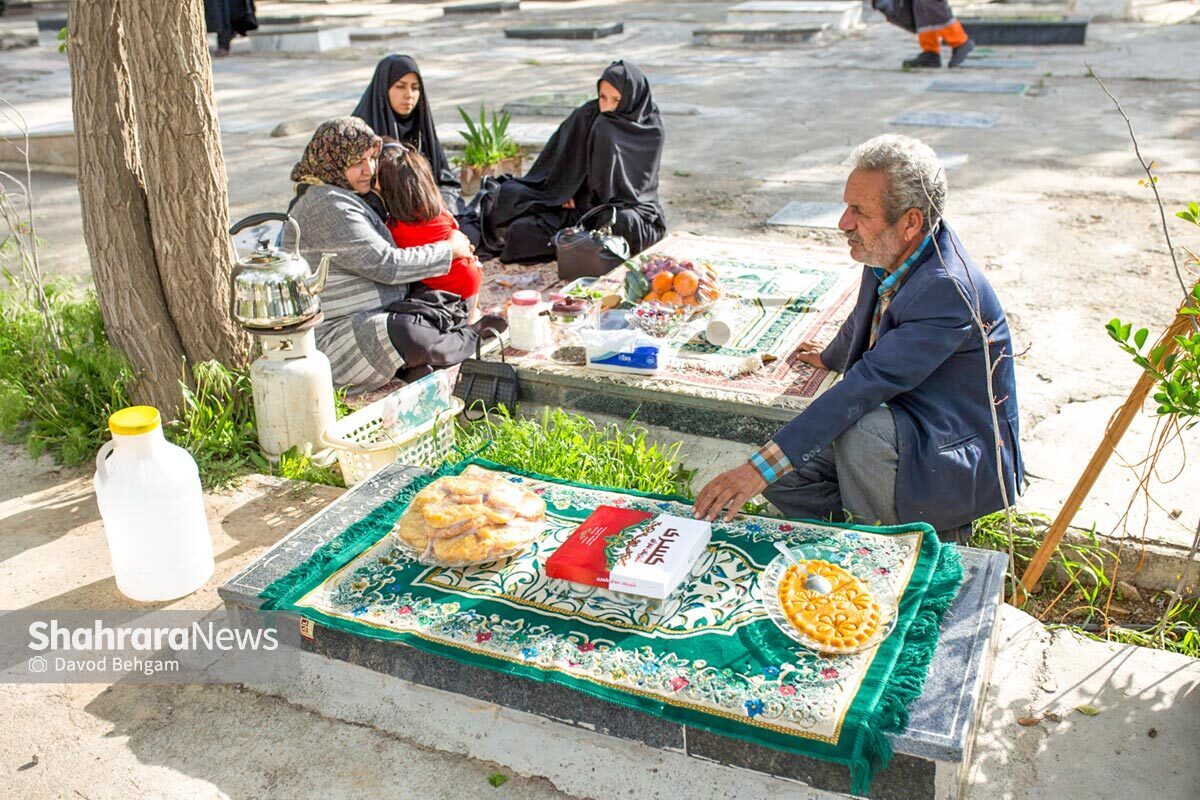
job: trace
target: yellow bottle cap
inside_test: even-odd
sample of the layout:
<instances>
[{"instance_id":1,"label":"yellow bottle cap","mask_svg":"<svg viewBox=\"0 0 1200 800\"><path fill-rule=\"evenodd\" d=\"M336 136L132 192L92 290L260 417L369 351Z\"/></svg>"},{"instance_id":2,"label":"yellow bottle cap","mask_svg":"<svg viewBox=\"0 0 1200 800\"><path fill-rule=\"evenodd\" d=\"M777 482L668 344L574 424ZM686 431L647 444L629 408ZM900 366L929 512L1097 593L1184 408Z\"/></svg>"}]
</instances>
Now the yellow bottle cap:
<instances>
[{"instance_id":1,"label":"yellow bottle cap","mask_svg":"<svg viewBox=\"0 0 1200 800\"><path fill-rule=\"evenodd\" d=\"M142 405L124 408L110 415L108 423L110 432L117 435L135 435L147 433L159 427L161 423L159 411L155 407Z\"/></svg>"}]
</instances>

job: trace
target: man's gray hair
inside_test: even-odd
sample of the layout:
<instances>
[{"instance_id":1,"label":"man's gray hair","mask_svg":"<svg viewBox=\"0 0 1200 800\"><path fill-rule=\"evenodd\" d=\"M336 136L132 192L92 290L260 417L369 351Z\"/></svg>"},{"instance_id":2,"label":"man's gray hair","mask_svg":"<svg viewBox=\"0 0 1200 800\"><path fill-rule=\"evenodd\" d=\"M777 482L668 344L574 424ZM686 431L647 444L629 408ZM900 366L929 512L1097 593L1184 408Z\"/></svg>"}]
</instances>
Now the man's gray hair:
<instances>
[{"instance_id":1,"label":"man's gray hair","mask_svg":"<svg viewBox=\"0 0 1200 800\"><path fill-rule=\"evenodd\" d=\"M872 138L855 149L851 157L852 168L885 173L889 181L889 187L882 200L888 223L893 225L910 207L922 211L926 233L930 232L940 219L947 195L947 181L945 171L933 149L918 139L896 134L886 134Z\"/></svg>"}]
</instances>

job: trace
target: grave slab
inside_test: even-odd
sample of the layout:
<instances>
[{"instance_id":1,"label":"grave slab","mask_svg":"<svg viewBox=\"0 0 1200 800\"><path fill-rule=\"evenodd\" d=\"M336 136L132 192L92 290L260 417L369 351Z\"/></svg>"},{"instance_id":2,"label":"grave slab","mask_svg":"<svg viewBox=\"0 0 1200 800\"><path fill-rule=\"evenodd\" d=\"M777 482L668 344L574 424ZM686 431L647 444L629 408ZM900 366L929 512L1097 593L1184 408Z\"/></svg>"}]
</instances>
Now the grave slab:
<instances>
[{"instance_id":1,"label":"grave slab","mask_svg":"<svg viewBox=\"0 0 1200 800\"><path fill-rule=\"evenodd\" d=\"M831 29L844 32L861 25L863 4L857 0L753 0L729 7L725 21L732 25L753 24L776 25L820 25L828 22Z\"/></svg>"},{"instance_id":2,"label":"grave slab","mask_svg":"<svg viewBox=\"0 0 1200 800\"><path fill-rule=\"evenodd\" d=\"M988 55L990 56L970 56L961 66L970 69L1033 69L1037 68L1037 62L1030 59L1008 58Z\"/></svg>"},{"instance_id":3,"label":"grave slab","mask_svg":"<svg viewBox=\"0 0 1200 800\"><path fill-rule=\"evenodd\" d=\"M67 27L67 17L37 17L37 37L38 45L42 47L51 47L57 49L61 43L58 38L59 33L61 29Z\"/></svg>"},{"instance_id":4,"label":"grave slab","mask_svg":"<svg viewBox=\"0 0 1200 800\"><path fill-rule=\"evenodd\" d=\"M846 207L842 204L837 203L790 201L766 222L770 225L821 228L837 230L839 220Z\"/></svg>"},{"instance_id":5,"label":"grave slab","mask_svg":"<svg viewBox=\"0 0 1200 800\"><path fill-rule=\"evenodd\" d=\"M1020 95L1024 94L1027 88L1027 84L1019 82L989 82L941 80L930 83L926 88L926 92L938 92L984 94L1011 94Z\"/></svg>"},{"instance_id":6,"label":"grave slab","mask_svg":"<svg viewBox=\"0 0 1200 800\"><path fill-rule=\"evenodd\" d=\"M951 170L965 165L969 159L969 155L965 153L937 153L939 159L946 170Z\"/></svg>"},{"instance_id":7,"label":"grave slab","mask_svg":"<svg viewBox=\"0 0 1200 800\"><path fill-rule=\"evenodd\" d=\"M506 38L536 40L562 39L573 40L593 40L623 33L623 22L601 23L588 23L561 22L542 24L518 26L504 29Z\"/></svg>"},{"instance_id":8,"label":"grave slab","mask_svg":"<svg viewBox=\"0 0 1200 800\"><path fill-rule=\"evenodd\" d=\"M352 30L349 35L350 43L370 43L385 42L410 36L409 28L392 27L390 28L369 28Z\"/></svg>"},{"instance_id":9,"label":"grave slab","mask_svg":"<svg viewBox=\"0 0 1200 800\"><path fill-rule=\"evenodd\" d=\"M545 93L517 99L504 104L502 110L515 117L524 116L545 116L559 118L565 117L582 104L593 98L595 93L579 92ZM663 115L680 116L694 116L701 113L700 107L684 104L658 103L660 111Z\"/></svg>"},{"instance_id":10,"label":"grave slab","mask_svg":"<svg viewBox=\"0 0 1200 800\"><path fill-rule=\"evenodd\" d=\"M345 27L325 27L314 25L274 26L264 33L257 33L251 37L252 52L282 52L321 53L350 46L350 29Z\"/></svg>"},{"instance_id":11,"label":"grave slab","mask_svg":"<svg viewBox=\"0 0 1200 800\"><path fill-rule=\"evenodd\" d=\"M304 650L448 693L443 697L482 700L492 704L496 714L508 709L534 714L548 721L540 730L549 740L561 724L600 733L599 746L620 750L622 741L634 741L656 749L778 777L780 793L788 790L788 781L801 781L816 788L844 792L849 788L848 773L840 766L791 755L758 744L736 740L665 720L578 693L558 684L537 682L452 661L392 642L372 640L316 625L311 639L303 641ZM1002 599L1005 558L1000 552L961 548L966 580L942 623L938 649L930 664L922 694L910 709L908 730L890 737L895 753L890 767L877 775L871 796L877 800L952 800L961 796L996 645L997 612ZM280 541L218 591L236 622L241 609L259 609L259 593L345 529L425 470L395 464L366 479ZM298 616L280 613L280 624L301 624ZM681 787L682 793L703 796L702 787Z\"/></svg>"},{"instance_id":12,"label":"grave slab","mask_svg":"<svg viewBox=\"0 0 1200 800\"><path fill-rule=\"evenodd\" d=\"M520 0L486 0L481 2L468 2L454 3L443 6L442 10L445 15L498 14L520 10Z\"/></svg>"},{"instance_id":13,"label":"grave slab","mask_svg":"<svg viewBox=\"0 0 1200 800\"><path fill-rule=\"evenodd\" d=\"M1085 44L1088 18L1041 19L1035 18L993 18L964 18L960 20L966 33L980 45L1036 45Z\"/></svg>"},{"instance_id":14,"label":"grave slab","mask_svg":"<svg viewBox=\"0 0 1200 800\"><path fill-rule=\"evenodd\" d=\"M970 128L989 128L994 127L998 119L991 116L970 112L913 111L903 113L889 120L889 124L934 127Z\"/></svg>"},{"instance_id":15,"label":"grave slab","mask_svg":"<svg viewBox=\"0 0 1200 800\"><path fill-rule=\"evenodd\" d=\"M829 22L814 24L795 24L747 23L710 26L694 29L692 43L698 45L741 44L758 44L769 43L782 44L805 43L817 40L831 27Z\"/></svg>"}]
</instances>

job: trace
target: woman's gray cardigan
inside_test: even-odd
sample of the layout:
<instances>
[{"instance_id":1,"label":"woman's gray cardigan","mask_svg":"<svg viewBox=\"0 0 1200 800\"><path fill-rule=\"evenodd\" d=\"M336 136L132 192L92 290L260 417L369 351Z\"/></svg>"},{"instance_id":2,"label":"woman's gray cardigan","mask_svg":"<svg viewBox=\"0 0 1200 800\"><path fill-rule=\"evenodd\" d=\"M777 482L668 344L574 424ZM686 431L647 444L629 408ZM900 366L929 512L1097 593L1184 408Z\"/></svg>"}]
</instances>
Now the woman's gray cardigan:
<instances>
[{"instance_id":1,"label":"woman's gray cardigan","mask_svg":"<svg viewBox=\"0 0 1200 800\"><path fill-rule=\"evenodd\" d=\"M409 283L448 273L452 259L449 242L398 249L383 222L357 194L333 185L311 185L289 211L301 229L301 254L315 270L323 253L334 253L325 287L320 296L324 319L315 330L317 346L330 359L334 383L354 394L376 389L391 380L405 363L390 341L387 330L388 305L407 296ZM285 225L284 248L294 247L293 226Z\"/></svg>"}]
</instances>

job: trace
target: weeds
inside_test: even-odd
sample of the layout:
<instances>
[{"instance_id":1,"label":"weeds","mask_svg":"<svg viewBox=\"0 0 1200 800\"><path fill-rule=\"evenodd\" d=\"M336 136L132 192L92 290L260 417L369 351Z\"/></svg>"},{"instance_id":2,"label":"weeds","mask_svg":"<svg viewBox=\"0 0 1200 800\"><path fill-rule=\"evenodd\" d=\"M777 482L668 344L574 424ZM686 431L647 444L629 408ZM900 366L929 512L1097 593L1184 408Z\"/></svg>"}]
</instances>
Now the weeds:
<instances>
[{"instance_id":1,"label":"weeds","mask_svg":"<svg viewBox=\"0 0 1200 800\"><path fill-rule=\"evenodd\" d=\"M690 486L694 472L677 464L681 444L677 442L664 448L647 441L647 432L630 421L621 426L609 425L601 428L586 417L547 407L539 419L514 418L503 410L478 422L461 427L458 440L460 449L509 466L577 482L646 492L692 496Z\"/></svg>"},{"instance_id":2,"label":"weeds","mask_svg":"<svg viewBox=\"0 0 1200 800\"><path fill-rule=\"evenodd\" d=\"M231 370L216 361L206 361L193 367L194 389L181 380L184 401L180 419L169 422L164 428L169 440L190 452L197 463L206 489L227 487L243 475L254 470L269 471L269 462L259 452L249 370Z\"/></svg>"},{"instance_id":3,"label":"weeds","mask_svg":"<svg viewBox=\"0 0 1200 800\"><path fill-rule=\"evenodd\" d=\"M1102 626L1102 630L1094 631L1084 628L1073 628L1076 632L1095 640L1146 647L1178 653L1193 658L1200 658L1200 600L1189 603L1173 603L1164 612L1161 622L1143 630L1117 625Z\"/></svg>"},{"instance_id":4,"label":"weeds","mask_svg":"<svg viewBox=\"0 0 1200 800\"><path fill-rule=\"evenodd\" d=\"M60 462L72 466L91 459L107 436L106 419L113 412L129 404L129 397L136 380L132 367L120 352L108 344L103 331L103 322L95 296L90 293L81 300L74 300L60 283L47 285L45 295L61 336L57 347L47 333L46 322L39 303L10 286L11 290L0 291L0 435L26 443L33 457L49 452Z\"/></svg>"},{"instance_id":5,"label":"weeds","mask_svg":"<svg viewBox=\"0 0 1200 800\"><path fill-rule=\"evenodd\" d=\"M1114 610L1128 616L1127 610L1110 605L1114 576L1120 561L1117 553L1102 543L1093 528L1074 540L1064 540L1052 556L1041 591L1027 599L1025 608L1051 627L1062 627L1093 639L1156 648L1200 658L1200 599L1188 605L1172 604L1165 592L1149 603L1155 614L1163 617L1160 625L1117 624L1110 615ZM1021 573L1041 543L1041 530L1051 520L1043 514L1013 512L1013 551L1017 564L1009 566L1010 572ZM972 546L1007 552L1010 542L1003 511L975 521L971 542Z\"/></svg>"}]
</instances>

